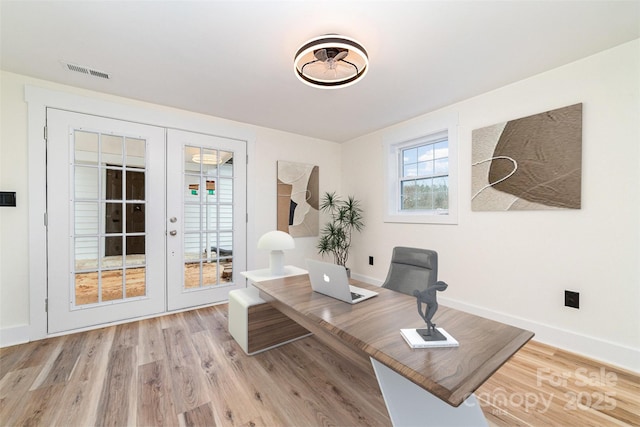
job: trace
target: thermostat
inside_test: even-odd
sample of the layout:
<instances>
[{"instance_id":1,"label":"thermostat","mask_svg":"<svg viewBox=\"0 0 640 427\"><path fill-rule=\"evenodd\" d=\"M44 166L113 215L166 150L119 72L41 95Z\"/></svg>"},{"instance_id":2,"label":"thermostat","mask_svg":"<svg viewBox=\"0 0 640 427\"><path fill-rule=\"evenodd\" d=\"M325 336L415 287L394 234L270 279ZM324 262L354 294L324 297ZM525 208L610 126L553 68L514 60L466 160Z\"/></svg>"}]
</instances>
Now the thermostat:
<instances>
[{"instance_id":1,"label":"thermostat","mask_svg":"<svg viewBox=\"0 0 640 427\"><path fill-rule=\"evenodd\" d=\"M6 192L2 191L4 192L0 192L0 206L15 207L16 205L16 192Z\"/></svg>"}]
</instances>

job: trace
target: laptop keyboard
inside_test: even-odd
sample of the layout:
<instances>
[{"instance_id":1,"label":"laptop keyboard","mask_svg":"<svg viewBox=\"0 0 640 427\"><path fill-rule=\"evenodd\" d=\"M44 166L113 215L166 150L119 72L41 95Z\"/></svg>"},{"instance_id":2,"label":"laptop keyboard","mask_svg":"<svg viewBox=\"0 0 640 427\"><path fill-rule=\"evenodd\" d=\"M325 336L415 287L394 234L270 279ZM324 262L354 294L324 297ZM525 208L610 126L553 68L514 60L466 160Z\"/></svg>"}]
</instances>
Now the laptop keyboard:
<instances>
[{"instance_id":1,"label":"laptop keyboard","mask_svg":"<svg viewBox=\"0 0 640 427\"><path fill-rule=\"evenodd\" d=\"M357 299L363 297L363 295L353 292L351 292L351 295L352 301Z\"/></svg>"}]
</instances>

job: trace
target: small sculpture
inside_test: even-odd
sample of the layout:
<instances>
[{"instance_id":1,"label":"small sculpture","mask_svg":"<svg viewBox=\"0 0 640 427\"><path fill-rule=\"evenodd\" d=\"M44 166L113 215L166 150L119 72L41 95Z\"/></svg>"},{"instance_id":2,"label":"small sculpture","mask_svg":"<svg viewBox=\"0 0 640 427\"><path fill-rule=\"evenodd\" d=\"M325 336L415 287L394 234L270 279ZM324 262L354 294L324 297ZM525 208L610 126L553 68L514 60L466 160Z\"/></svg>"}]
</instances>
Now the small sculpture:
<instances>
[{"instance_id":1,"label":"small sculpture","mask_svg":"<svg viewBox=\"0 0 640 427\"><path fill-rule=\"evenodd\" d=\"M448 286L446 282L438 281L428 286L426 290L422 291L415 290L413 294L417 299L417 306L418 312L427 324L427 329L418 329L416 330L422 337L426 341L436 341L447 340L436 328L436 326L431 320L438 308L437 297L437 291L444 291ZM423 314L422 310L422 305L424 302L426 306Z\"/></svg>"}]
</instances>

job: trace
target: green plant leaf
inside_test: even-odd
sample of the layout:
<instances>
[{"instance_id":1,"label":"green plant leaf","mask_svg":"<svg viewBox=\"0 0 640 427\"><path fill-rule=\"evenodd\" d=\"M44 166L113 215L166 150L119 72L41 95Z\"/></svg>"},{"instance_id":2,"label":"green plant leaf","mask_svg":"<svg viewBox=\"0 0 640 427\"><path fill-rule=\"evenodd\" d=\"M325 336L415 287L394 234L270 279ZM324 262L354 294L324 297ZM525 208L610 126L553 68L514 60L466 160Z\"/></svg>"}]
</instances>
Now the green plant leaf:
<instances>
[{"instance_id":1,"label":"green plant leaf","mask_svg":"<svg viewBox=\"0 0 640 427\"><path fill-rule=\"evenodd\" d=\"M334 257L336 263L344 266L348 258L352 234L354 230L360 232L364 227L363 210L358 200L353 196L349 196L346 200L342 200L335 192L327 192L323 195L320 207L321 212L329 213L330 217L330 221L325 224L321 231L317 247L319 253L323 255L331 253Z\"/></svg>"}]
</instances>

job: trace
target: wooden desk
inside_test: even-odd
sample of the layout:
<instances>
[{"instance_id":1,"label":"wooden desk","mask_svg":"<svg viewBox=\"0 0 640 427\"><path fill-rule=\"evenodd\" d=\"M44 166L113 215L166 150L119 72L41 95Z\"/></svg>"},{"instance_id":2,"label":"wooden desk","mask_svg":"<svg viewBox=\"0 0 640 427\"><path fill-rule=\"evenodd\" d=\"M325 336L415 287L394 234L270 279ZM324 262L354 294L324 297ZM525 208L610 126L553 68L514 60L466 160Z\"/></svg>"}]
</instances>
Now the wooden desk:
<instances>
[{"instance_id":1,"label":"wooden desk","mask_svg":"<svg viewBox=\"0 0 640 427\"><path fill-rule=\"evenodd\" d=\"M470 407L469 399L474 391L527 342L534 336L531 332L446 307L440 306L434 318L436 323L460 342L458 348L411 349L400 335L400 328L424 328L424 321L418 316L415 297L351 280L352 284L377 291L379 296L358 304L352 305L313 292L307 274L254 283L263 299L329 344L334 343L339 347L346 344L351 349L369 356L373 365L394 424L400 424L411 400L403 391L395 403L391 402L400 388L390 388L386 394L384 382L395 382L394 372L450 405L449 409L443 408L448 414L461 412L463 406ZM432 415L421 409L422 422L428 422ZM398 387L409 390L409 386L403 385ZM460 407L458 411L450 412L454 407ZM422 397L416 397L420 403ZM445 421L452 415L447 415Z\"/></svg>"}]
</instances>

